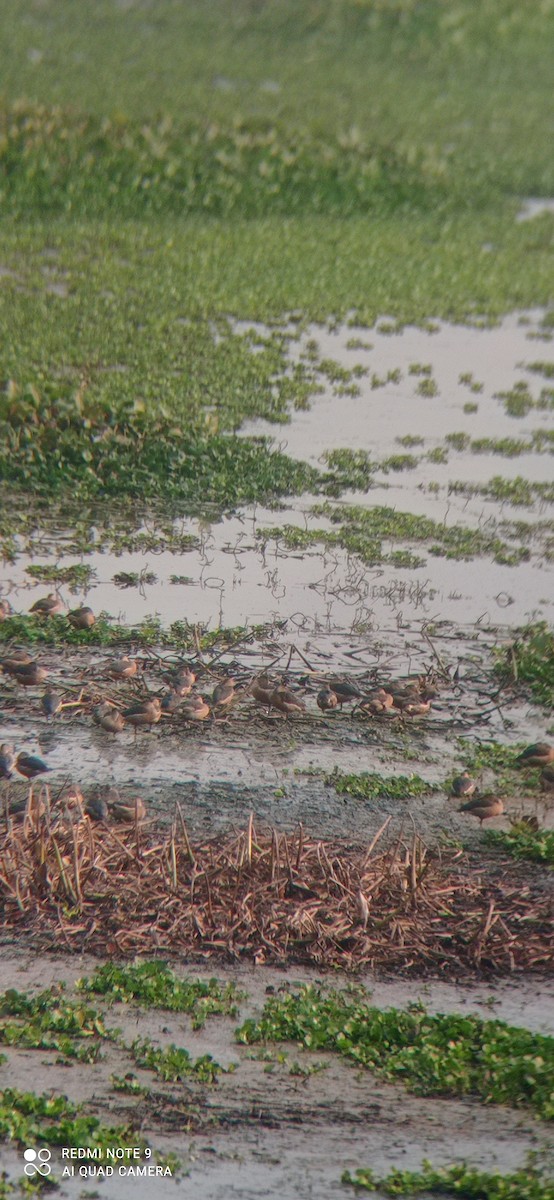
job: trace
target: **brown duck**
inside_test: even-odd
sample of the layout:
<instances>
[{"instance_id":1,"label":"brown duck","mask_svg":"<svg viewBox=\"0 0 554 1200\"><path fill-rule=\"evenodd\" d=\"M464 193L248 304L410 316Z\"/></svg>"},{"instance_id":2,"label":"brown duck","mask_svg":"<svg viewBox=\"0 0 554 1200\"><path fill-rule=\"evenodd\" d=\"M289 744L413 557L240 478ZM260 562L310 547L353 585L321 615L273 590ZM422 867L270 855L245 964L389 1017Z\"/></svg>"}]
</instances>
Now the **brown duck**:
<instances>
[{"instance_id":1,"label":"brown duck","mask_svg":"<svg viewBox=\"0 0 554 1200\"><path fill-rule=\"evenodd\" d=\"M218 683L214 689L212 696L212 704L214 708L222 708L230 706L235 698L235 682L233 678L229 678Z\"/></svg>"},{"instance_id":2,"label":"brown duck","mask_svg":"<svg viewBox=\"0 0 554 1200\"><path fill-rule=\"evenodd\" d=\"M115 681L122 681L133 677L137 674L138 668L137 660L125 656L121 658L112 660L107 664L107 671Z\"/></svg>"},{"instance_id":3,"label":"brown duck","mask_svg":"<svg viewBox=\"0 0 554 1200\"><path fill-rule=\"evenodd\" d=\"M324 713L336 709L339 703L338 696L329 685L324 685L318 693L316 702L319 709Z\"/></svg>"},{"instance_id":4,"label":"brown duck","mask_svg":"<svg viewBox=\"0 0 554 1200\"><path fill-rule=\"evenodd\" d=\"M554 749L549 743L536 743L527 747L516 759L516 765L520 766L539 767L545 767L554 761Z\"/></svg>"},{"instance_id":5,"label":"brown duck","mask_svg":"<svg viewBox=\"0 0 554 1200\"><path fill-rule=\"evenodd\" d=\"M135 705L123 711L123 716L126 722L134 727L136 733L138 728L147 727L151 728L154 724L158 723L161 717L162 707L159 697L155 697Z\"/></svg>"},{"instance_id":6,"label":"brown duck","mask_svg":"<svg viewBox=\"0 0 554 1200\"><path fill-rule=\"evenodd\" d=\"M275 708L286 716L291 716L297 713L301 714L306 711L306 705L296 694L291 691L284 685L280 685L271 693L271 706Z\"/></svg>"},{"instance_id":7,"label":"brown duck","mask_svg":"<svg viewBox=\"0 0 554 1200\"><path fill-rule=\"evenodd\" d=\"M106 731L115 735L122 732L125 727L125 719L121 712L114 706L106 702L104 702L93 709L93 720Z\"/></svg>"},{"instance_id":8,"label":"brown duck","mask_svg":"<svg viewBox=\"0 0 554 1200\"><path fill-rule=\"evenodd\" d=\"M454 778L452 782L451 795L458 798L469 797L473 795L477 787L476 781L471 776L468 770L464 770L460 775Z\"/></svg>"},{"instance_id":9,"label":"brown duck","mask_svg":"<svg viewBox=\"0 0 554 1200\"><path fill-rule=\"evenodd\" d=\"M56 593L52 593L47 596L39 599L31 606L30 612L45 618L53 616L63 612L64 604Z\"/></svg>"},{"instance_id":10,"label":"brown duck","mask_svg":"<svg viewBox=\"0 0 554 1200\"><path fill-rule=\"evenodd\" d=\"M473 797L457 811L465 812L478 818L481 826L483 821L494 818L501 815L504 811L503 800L493 795L487 795L480 797Z\"/></svg>"},{"instance_id":11,"label":"brown duck","mask_svg":"<svg viewBox=\"0 0 554 1200\"><path fill-rule=\"evenodd\" d=\"M93 610L87 606L81 606L79 608L69 611L67 615L67 619L74 628L78 630L87 630L94 626L96 619Z\"/></svg>"}]
</instances>

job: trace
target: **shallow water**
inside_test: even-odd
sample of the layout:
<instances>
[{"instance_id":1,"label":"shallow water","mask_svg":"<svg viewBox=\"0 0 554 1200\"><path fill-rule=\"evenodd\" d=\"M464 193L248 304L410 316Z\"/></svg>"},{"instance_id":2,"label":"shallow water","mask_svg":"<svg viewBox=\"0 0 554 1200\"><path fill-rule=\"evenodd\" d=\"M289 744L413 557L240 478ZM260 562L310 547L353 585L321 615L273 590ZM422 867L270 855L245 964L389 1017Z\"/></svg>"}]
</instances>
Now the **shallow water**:
<instances>
[{"instance_id":1,"label":"shallow water","mask_svg":"<svg viewBox=\"0 0 554 1200\"><path fill-rule=\"evenodd\" d=\"M34 584L25 571L31 565L87 563L97 572L89 588L73 594L61 586L61 597L72 607L80 599L130 624L157 613L164 624L184 619L207 626L256 624L284 616L298 629L351 629L364 624L379 627L395 616L513 625L552 615L553 508L539 498L529 508L451 491L449 485L461 481L470 489L497 476L546 484L553 479L550 453L529 453L513 458L448 449L448 463L431 463L424 456L443 444L447 434L528 440L534 431L552 428L552 409L535 409L519 419L508 415L496 394L525 379L535 400L550 381L526 370L524 364L553 359L549 344L539 340L541 311L507 316L497 327L484 329L438 323L433 334L409 327L397 334L383 333L384 320L373 329L309 327L298 342L291 342L291 361L301 355L310 339L317 343L319 356L350 368L360 364L370 373L357 379L360 396L338 395L327 380L307 411L292 411L290 423L278 429L264 421L246 422L241 433L271 435L294 457L321 466L321 455L335 448L365 449L374 461L407 451L420 459L414 470L377 472L368 492L346 492L344 502L368 507L378 505L429 517L445 527L457 524L500 536L511 545L525 544L530 561L507 567L483 557L468 562L429 556L424 543L410 547L426 561L419 569L401 569L385 564L368 568L339 548L312 547L295 553L264 537L264 529L290 524L306 528L331 528L327 519L310 514L315 498L307 495L273 510L255 506L220 520L178 519L174 531L196 535L200 547L186 553L160 552L67 554L68 531L45 529L39 546L2 569L2 591L21 612L49 587ZM422 376L410 374L410 364L430 364L439 394L429 398L416 394ZM156 581L122 589L113 580L117 572L153 573ZM401 372L400 382L372 389L372 374L382 379L393 369ZM401 447L398 437L420 436L423 446ZM483 389L477 393L459 379L468 373ZM372 348L348 348L352 338ZM514 530L515 521L527 522L528 531ZM156 530L155 518L145 524L142 531ZM477 405L477 412L463 412L468 401ZM171 575L186 578L185 583L170 583ZM383 549L403 549L402 542Z\"/></svg>"}]
</instances>

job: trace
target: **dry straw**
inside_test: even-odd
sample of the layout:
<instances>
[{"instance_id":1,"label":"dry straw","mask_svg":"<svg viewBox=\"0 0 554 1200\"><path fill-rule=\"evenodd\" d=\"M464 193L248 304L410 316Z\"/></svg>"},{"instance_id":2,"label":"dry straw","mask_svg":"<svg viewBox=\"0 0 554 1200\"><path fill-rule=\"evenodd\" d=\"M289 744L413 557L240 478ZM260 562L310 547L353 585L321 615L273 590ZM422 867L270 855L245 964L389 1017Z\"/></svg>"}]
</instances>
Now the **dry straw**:
<instances>
[{"instance_id":1,"label":"dry straw","mask_svg":"<svg viewBox=\"0 0 554 1200\"><path fill-rule=\"evenodd\" d=\"M390 817L368 846L311 839L301 827L293 833L258 828L251 815L245 830L193 843L178 805L172 828L163 831L135 821L124 827L90 822L81 805L63 810L50 805L47 788L34 797L31 791L23 821L8 820L0 837L0 918L4 939L12 932L32 936L35 946L122 956L160 952L196 961L214 957L223 961L292 962L354 970L362 967L443 976L549 970L554 960L550 900L539 873L532 882L522 866L496 855L476 861L457 849L429 850L417 833L391 836Z\"/></svg>"}]
</instances>

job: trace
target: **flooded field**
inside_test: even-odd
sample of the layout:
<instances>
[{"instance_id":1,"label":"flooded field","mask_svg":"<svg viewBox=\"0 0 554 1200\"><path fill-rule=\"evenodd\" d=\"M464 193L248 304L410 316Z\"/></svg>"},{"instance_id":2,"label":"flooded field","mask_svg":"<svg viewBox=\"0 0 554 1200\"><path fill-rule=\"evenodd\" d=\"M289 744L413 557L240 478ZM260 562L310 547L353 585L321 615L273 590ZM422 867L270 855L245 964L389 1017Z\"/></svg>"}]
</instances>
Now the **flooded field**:
<instances>
[{"instance_id":1,"label":"flooded field","mask_svg":"<svg viewBox=\"0 0 554 1200\"><path fill-rule=\"evenodd\" d=\"M45 524L26 551L25 538L16 543L13 561L4 567L2 594L23 611L44 591L40 568L86 566L88 574L78 598L131 625L155 614L166 624L179 618L208 627L260 624L281 617L304 632L380 627L394 617L512 626L551 615L553 546L552 439L554 392L548 374L551 351L541 312L513 315L491 329L433 324L434 332L397 328L385 318L373 329L311 327L290 345L291 363L312 357L322 392L279 429L278 442L291 457L322 469L333 451L363 452L369 458L363 491L341 486L340 505L328 503L321 512L321 498L308 495L269 511L260 506L213 519L180 518L162 535L154 515L137 522L132 538L138 549L127 550L121 532L110 550L109 522L95 531L85 551L70 553L75 533ZM333 534L352 508L392 512L375 562L317 534ZM436 549L437 539L457 526L476 535L461 551ZM400 513L429 519L429 532L406 532ZM242 434L276 436L274 426L258 420L244 424ZM305 536L301 550L277 531L293 528ZM262 339L267 331L248 326L244 337ZM412 556L399 571L393 560L405 552ZM61 585L61 595L68 601L78 590Z\"/></svg>"}]
</instances>

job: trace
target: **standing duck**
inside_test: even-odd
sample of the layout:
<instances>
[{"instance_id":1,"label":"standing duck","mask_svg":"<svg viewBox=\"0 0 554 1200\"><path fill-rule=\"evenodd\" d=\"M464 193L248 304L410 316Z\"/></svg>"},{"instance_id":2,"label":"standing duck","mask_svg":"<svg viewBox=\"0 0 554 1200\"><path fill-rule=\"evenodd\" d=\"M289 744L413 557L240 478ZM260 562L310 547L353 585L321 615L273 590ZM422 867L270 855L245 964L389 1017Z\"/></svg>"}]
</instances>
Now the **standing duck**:
<instances>
[{"instance_id":1,"label":"standing duck","mask_svg":"<svg viewBox=\"0 0 554 1200\"><path fill-rule=\"evenodd\" d=\"M63 603L58 595L51 592L48 596L38 599L31 607L30 612L42 617L46 618L62 613L64 607Z\"/></svg>"},{"instance_id":2,"label":"standing duck","mask_svg":"<svg viewBox=\"0 0 554 1200\"><path fill-rule=\"evenodd\" d=\"M481 797L474 797L465 804L460 807L459 812L466 812L478 818L481 826L483 821L494 818L501 815L504 811L503 800L493 795L486 795Z\"/></svg>"}]
</instances>

